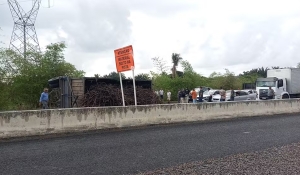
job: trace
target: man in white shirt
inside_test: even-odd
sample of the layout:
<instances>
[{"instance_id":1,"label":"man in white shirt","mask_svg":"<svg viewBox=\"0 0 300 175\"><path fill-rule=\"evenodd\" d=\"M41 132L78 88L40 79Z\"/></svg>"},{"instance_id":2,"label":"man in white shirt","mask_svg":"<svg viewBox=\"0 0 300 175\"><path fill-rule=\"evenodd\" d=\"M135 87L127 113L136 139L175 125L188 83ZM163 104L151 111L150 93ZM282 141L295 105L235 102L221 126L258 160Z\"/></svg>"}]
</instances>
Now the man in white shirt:
<instances>
[{"instance_id":1,"label":"man in white shirt","mask_svg":"<svg viewBox=\"0 0 300 175\"><path fill-rule=\"evenodd\" d=\"M167 98L169 104L171 100L171 94L170 89L167 93Z\"/></svg>"},{"instance_id":2,"label":"man in white shirt","mask_svg":"<svg viewBox=\"0 0 300 175\"><path fill-rule=\"evenodd\" d=\"M221 103L223 101L225 101L226 97L226 92L221 86L220 90L221 88L220 93L221 97L220 99Z\"/></svg>"},{"instance_id":3,"label":"man in white shirt","mask_svg":"<svg viewBox=\"0 0 300 175\"><path fill-rule=\"evenodd\" d=\"M163 99L164 91L161 89L159 92L159 94L162 101Z\"/></svg>"}]
</instances>

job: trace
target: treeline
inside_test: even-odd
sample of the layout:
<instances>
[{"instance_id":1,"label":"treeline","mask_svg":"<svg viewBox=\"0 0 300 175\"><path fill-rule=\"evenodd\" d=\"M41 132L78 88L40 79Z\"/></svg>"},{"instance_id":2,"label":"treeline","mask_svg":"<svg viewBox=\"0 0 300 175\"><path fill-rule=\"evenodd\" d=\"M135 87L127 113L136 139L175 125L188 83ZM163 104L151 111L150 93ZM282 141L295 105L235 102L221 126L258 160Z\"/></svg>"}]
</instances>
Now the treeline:
<instances>
[{"instance_id":1,"label":"treeline","mask_svg":"<svg viewBox=\"0 0 300 175\"><path fill-rule=\"evenodd\" d=\"M279 69L283 67L276 66L269 68L267 67L255 68L248 71L244 71L242 74L236 75L228 69L225 69L225 73L220 73L214 72L208 77L203 76L195 71L192 66L188 61L183 59L178 53L173 53L171 56L172 65L167 65L167 61L162 58L158 57L152 58L153 64L157 71L152 71L148 74L139 74L135 76L135 80L152 80L154 90L158 90L163 89L166 93L166 91L170 90L172 94L172 100L177 100L177 93L179 89L186 88L190 89L202 86L205 86L217 89L221 87L225 89L231 89L229 88L238 89L242 89L244 83L255 83L256 79L262 77L267 77L267 70L272 69ZM111 72L111 73L101 76L99 74L95 74L95 77L108 78L114 79L119 81L119 74L116 72ZM183 70L184 71L178 71L177 68L180 64ZM122 73L122 79L130 78L132 77L127 77ZM300 68L300 63L296 67Z\"/></svg>"},{"instance_id":2,"label":"treeline","mask_svg":"<svg viewBox=\"0 0 300 175\"><path fill-rule=\"evenodd\" d=\"M1 49L0 52L0 110L11 110L34 109L38 108L38 102L40 94L44 87L48 87L48 80L55 77L60 76L83 77L85 73L84 71L78 70L75 67L75 66L65 61L64 55L63 53L66 47L65 43L56 43L47 46L44 53L26 53L26 59L24 59L24 56L7 49Z\"/></svg>"},{"instance_id":3,"label":"treeline","mask_svg":"<svg viewBox=\"0 0 300 175\"><path fill-rule=\"evenodd\" d=\"M172 94L172 100L177 100L177 93L179 89L186 88L191 89L202 86L205 86L217 89L221 87L225 89L231 89L229 88L238 89L242 89L244 83L255 83L257 78L263 77L267 77L267 70L272 69L281 69L282 67L277 66L269 68L264 68L264 67L252 69L248 71L244 71L242 74L236 75L228 69L225 69L225 73L220 73L214 72L208 77L203 76L195 71L190 63L182 58L179 54L173 53L171 57L172 65L167 65L165 60L161 58L157 57L152 59L157 70L156 72L151 72L153 82L154 90L163 89L166 93L166 91L170 90ZM177 71L177 66L180 64L184 71ZM294 67L300 68L300 64ZM171 75L166 72L171 72Z\"/></svg>"}]
</instances>

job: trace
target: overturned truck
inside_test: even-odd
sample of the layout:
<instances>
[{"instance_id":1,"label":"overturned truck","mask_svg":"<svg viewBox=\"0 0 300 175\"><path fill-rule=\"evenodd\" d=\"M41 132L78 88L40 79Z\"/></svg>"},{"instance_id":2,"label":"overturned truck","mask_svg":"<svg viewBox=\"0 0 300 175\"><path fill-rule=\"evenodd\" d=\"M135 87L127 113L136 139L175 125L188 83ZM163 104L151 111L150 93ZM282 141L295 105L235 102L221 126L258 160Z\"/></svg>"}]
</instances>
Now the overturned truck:
<instances>
[{"instance_id":1,"label":"overturned truck","mask_svg":"<svg viewBox=\"0 0 300 175\"><path fill-rule=\"evenodd\" d=\"M50 88L49 97L50 104L48 105L52 108L62 108L85 107L112 106L122 106L122 98L120 86L120 82L116 80L112 79L104 78L88 77L80 78L72 78L65 76L61 76L49 80L48 83ZM152 87L152 81L136 81L137 101L138 105L155 104L161 103L161 102L157 95L153 92ZM128 105L134 105L133 79L126 79L122 80L124 92L125 104Z\"/></svg>"}]
</instances>

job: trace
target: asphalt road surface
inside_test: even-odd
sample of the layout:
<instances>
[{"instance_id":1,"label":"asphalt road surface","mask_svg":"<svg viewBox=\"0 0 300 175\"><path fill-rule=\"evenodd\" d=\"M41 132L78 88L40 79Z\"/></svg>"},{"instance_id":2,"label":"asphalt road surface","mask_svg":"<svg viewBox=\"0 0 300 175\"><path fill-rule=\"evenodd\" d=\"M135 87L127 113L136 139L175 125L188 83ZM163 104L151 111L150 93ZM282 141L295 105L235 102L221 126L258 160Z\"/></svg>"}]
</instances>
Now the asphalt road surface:
<instances>
[{"instance_id":1,"label":"asphalt road surface","mask_svg":"<svg viewBox=\"0 0 300 175\"><path fill-rule=\"evenodd\" d=\"M58 174L68 175L101 174L109 175L112 174L133 174L146 171L154 170L160 168L173 166L188 162L204 160L211 158L217 158L235 154L261 150L276 146L282 146L300 141L300 115L291 115L288 116L257 117L218 122L189 124L166 126L157 126L141 129L137 129L121 131L102 132L57 138L38 140L10 142L8 143L0 143L0 174L6 175L21 174L35 175Z\"/></svg>"}]
</instances>

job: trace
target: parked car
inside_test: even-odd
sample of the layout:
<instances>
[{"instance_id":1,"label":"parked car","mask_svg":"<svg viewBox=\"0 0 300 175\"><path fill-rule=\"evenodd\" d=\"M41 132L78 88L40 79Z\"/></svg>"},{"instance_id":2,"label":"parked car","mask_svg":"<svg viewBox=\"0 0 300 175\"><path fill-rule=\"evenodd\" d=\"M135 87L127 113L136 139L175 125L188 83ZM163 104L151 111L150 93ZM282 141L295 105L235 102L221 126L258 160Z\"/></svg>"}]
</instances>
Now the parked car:
<instances>
[{"instance_id":1,"label":"parked car","mask_svg":"<svg viewBox=\"0 0 300 175\"><path fill-rule=\"evenodd\" d=\"M257 100L258 96L258 94L256 90L250 89L244 89L246 90L242 90L248 92L250 94L255 94Z\"/></svg>"},{"instance_id":2,"label":"parked car","mask_svg":"<svg viewBox=\"0 0 300 175\"><path fill-rule=\"evenodd\" d=\"M204 91L203 96L203 100L204 102L208 102L209 100L209 95L210 97L209 92L208 90L206 91ZM197 97L197 101L199 102L199 94Z\"/></svg>"},{"instance_id":3,"label":"parked car","mask_svg":"<svg viewBox=\"0 0 300 175\"><path fill-rule=\"evenodd\" d=\"M246 90L234 90L235 94L234 99L234 101L238 101L251 100L256 100L256 95L253 91L251 94ZM220 102L220 98L221 98L220 94L216 94L218 95L214 95L212 101L215 102ZM224 101L230 101L231 90L227 90L226 93L226 100Z\"/></svg>"},{"instance_id":4,"label":"parked car","mask_svg":"<svg viewBox=\"0 0 300 175\"><path fill-rule=\"evenodd\" d=\"M234 101L238 101L251 100L256 100L256 93L252 92L254 91L245 90L241 90L239 91L235 91L235 94ZM227 95L226 93L226 101L230 101L230 90L228 96Z\"/></svg>"},{"instance_id":5,"label":"parked car","mask_svg":"<svg viewBox=\"0 0 300 175\"><path fill-rule=\"evenodd\" d=\"M221 98L220 94L220 90L215 90L212 96L212 102L220 102L220 96Z\"/></svg>"},{"instance_id":6,"label":"parked car","mask_svg":"<svg viewBox=\"0 0 300 175\"><path fill-rule=\"evenodd\" d=\"M203 96L203 100L204 102L208 102L209 100L210 95L208 90L204 92ZM211 90L213 93L213 95L215 95L219 93L219 90L215 90L211 89ZM199 101L199 97L198 95L197 101Z\"/></svg>"}]
</instances>

